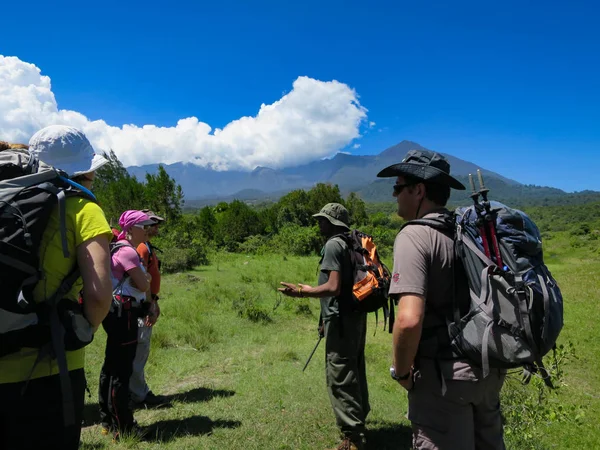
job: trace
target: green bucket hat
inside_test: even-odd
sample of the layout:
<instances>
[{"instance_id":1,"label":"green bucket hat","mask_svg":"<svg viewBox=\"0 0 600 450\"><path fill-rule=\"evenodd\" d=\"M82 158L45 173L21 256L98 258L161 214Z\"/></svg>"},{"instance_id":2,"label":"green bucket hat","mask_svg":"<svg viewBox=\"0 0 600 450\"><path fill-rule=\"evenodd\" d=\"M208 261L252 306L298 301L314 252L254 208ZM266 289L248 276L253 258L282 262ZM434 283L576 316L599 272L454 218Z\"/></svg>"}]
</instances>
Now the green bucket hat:
<instances>
[{"instance_id":1,"label":"green bucket hat","mask_svg":"<svg viewBox=\"0 0 600 450\"><path fill-rule=\"evenodd\" d=\"M349 214L347 209L342 205L338 203L328 203L323 207L319 213L313 215L313 217L321 217L325 218L333 225L345 228L349 230Z\"/></svg>"}]
</instances>

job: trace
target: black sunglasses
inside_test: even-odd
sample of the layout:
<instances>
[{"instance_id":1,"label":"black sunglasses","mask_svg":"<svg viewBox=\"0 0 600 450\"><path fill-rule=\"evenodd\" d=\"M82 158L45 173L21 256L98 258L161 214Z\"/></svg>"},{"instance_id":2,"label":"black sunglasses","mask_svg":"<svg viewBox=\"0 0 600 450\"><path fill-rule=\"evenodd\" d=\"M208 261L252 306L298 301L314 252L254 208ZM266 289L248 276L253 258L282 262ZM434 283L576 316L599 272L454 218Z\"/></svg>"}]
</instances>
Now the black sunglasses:
<instances>
[{"instance_id":1,"label":"black sunglasses","mask_svg":"<svg viewBox=\"0 0 600 450\"><path fill-rule=\"evenodd\" d=\"M398 195L402 192L403 188L408 187L406 186L411 186L414 184L395 184L393 187L393 191L394 195Z\"/></svg>"}]
</instances>

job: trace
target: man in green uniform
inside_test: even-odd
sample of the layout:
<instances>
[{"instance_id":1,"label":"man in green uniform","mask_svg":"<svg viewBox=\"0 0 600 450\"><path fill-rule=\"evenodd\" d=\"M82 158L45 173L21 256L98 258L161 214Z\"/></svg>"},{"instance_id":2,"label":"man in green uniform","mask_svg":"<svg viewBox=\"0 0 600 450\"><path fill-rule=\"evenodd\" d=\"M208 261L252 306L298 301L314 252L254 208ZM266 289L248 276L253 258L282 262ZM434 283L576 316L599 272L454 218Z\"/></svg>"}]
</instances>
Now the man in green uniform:
<instances>
[{"instance_id":1,"label":"man in green uniform","mask_svg":"<svg viewBox=\"0 0 600 450\"><path fill-rule=\"evenodd\" d=\"M313 216L317 218L321 233L327 240L322 250L317 288L303 284L281 283L284 287L279 289L283 294L293 297L315 297L321 299L321 317L326 343L326 383L334 414L343 439L337 450L361 450L365 448L365 421L370 410L365 365L364 353L366 333L366 313L352 311L350 300L353 284L353 269L347 245L339 234L349 232L349 215L345 207L337 203L329 203Z\"/></svg>"}]
</instances>

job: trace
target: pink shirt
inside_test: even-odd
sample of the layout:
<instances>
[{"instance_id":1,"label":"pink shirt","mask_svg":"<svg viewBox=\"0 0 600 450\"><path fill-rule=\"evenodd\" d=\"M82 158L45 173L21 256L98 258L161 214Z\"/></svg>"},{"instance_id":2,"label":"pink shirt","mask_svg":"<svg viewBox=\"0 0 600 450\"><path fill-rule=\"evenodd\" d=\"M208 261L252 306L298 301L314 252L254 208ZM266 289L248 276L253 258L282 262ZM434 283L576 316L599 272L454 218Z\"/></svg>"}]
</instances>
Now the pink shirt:
<instances>
[{"instance_id":1,"label":"pink shirt","mask_svg":"<svg viewBox=\"0 0 600 450\"><path fill-rule=\"evenodd\" d=\"M114 294L133 297L140 302L145 301L146 297L146 293L138 289L132 285L131 278L127 277L124 282L120 283L126 272L138 267L146 274L146 270L135 248L131 246L129 242L125 240L118 241L126 244L126 246L120 248L111 256L111 277Z\"/></svg>"},{"instance_id":2,"label":"pink shirt","mask_svg":"<svg viewBox=\"0 0 600 450\"><path fill-rule=\"evenodd\" d=\"M113 277L120 281L126 272L137 267L141 267L142 263L136 249L126 240L121 240L117 242L128 244L120 248L111 256L111 269Z\"/></svg>"}]
</instances>

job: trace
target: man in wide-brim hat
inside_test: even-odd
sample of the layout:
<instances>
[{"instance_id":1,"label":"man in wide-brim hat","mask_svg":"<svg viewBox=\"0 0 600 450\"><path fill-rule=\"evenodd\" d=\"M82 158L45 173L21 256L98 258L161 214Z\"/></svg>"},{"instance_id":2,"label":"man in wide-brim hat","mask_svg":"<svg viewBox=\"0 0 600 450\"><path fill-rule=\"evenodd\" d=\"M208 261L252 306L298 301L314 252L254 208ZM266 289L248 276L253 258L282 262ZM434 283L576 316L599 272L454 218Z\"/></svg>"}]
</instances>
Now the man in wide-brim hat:
<instances>
[{"instance_id":1,"label":"man in wide-brim hat","mask_svg":"<svg viewBox=\"0 0 600 450\"><path fill-rule=\"evenodd\" d=\"M390 294L398 299L398 311L393 330L393 361L390 369L391 377L408 391L408 417L413 427L413 445L415 449L504 449L502 426L499 403L499 396L505 374L495 369L484 380L480 369L457 357L451 351L446 322L452 320L455 272L454 242L452 236L426 225L405 226L398 234L394 244L394 260ZM450 165L444 156L431 151L411 150L402 162L383 169L377 177L396 177L393 193L398 205L398 215L407 220L451 218L450 213L445 207L452 189L465 190L463 184L450 175Z\"/></svg>"}]
</instances>

